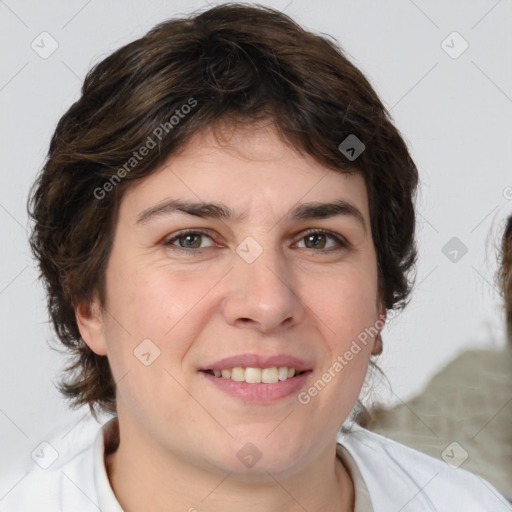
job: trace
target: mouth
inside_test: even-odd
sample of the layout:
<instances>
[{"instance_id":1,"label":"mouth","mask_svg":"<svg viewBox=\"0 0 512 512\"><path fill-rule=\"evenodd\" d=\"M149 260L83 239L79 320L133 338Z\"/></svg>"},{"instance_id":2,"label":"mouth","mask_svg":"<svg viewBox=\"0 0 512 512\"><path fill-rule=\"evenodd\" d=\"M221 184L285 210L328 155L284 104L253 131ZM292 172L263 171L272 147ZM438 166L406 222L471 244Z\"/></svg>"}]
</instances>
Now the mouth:
<instances>
[{"instance_id":1,"label":"mouth","mask_svg":"<svg viewBox=\"0 0 512 512\"><path fill-rule=\"evenodd\" d=\"M228 368L220 370L216 369L206 369L201 371L216 378L251 384L273 384L286 381L292 379L297 378L303 374L311 372L313 370L305 370L299 371L292 367L281 366L279 367L274 366L265 368L251 367L240 367Z\"/></svg>"},{"instance_id":2,"label":"mouth","mask_svg":"<svg viewBox=\"0 0 512 512\"><path fill-rule=\"evenodd\" d=\"M265 404L292 397L308 384L313 371L314 364L311 360L307 362L290 354L274 354L242 353L205 364L202 368L198 368L199 372L209 385L213 385L217 390L242 400L244 404L250 402L254 404Z\"/></svg>"},{"instance_id":3,"label":"mouth","mask_svg":"<svg viewBox=\"0 0 512 512\"><path fill-rule=\"evenodd\" d=\"M222 369L204 369L199 371L203 378L221 392L242 401L245 404L267 404L290 398L294 396L307 386L313 371L312 369L298 371L291 367L278 366L261 368L255 367L238 367Z\"/></svg>"}]
</instances>

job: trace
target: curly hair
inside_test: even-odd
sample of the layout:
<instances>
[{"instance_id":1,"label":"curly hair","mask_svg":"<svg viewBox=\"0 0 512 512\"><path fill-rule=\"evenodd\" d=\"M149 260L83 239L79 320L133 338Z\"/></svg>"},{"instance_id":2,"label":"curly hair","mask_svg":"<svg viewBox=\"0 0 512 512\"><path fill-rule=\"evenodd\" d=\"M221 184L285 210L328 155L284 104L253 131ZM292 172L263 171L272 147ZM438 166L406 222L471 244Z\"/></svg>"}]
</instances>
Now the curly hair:
<instances>
[{"instance_id":1,"label":"curly hair","mask_svg":"<svg viewBox=\"0 0 512 512\"><path fill-rule=\"evenodd\" d=\"M119 49L91 68L84 81L80 97L58 121L45 163L29 193L27 209L34 223L29 242L46 289L48 310L57 336L73 359L58 387L74 406L88 404L93 414L96 406L106 412L116 412L116 390L107 357L96 354L81 340L74 309L95 299L105 305L105 270L111 249L121 198L132 182L149 176L166 158L180 150L192 135L223 120L254 122L271 118L282 138L303 154L308 154L325 167L338 172L362 174L368 194L372 235L377 255L379 296L385 308L398 310L405 306L411 289L416 258L414 198L418 180L417 169L402 138L368 80L346 57L336 40L306 31L289 17L269 7L228 3L158 24L145 35ZM353 135L364 144L364 150L355 160L338 146Z\"/></svg>"}]
</instances>

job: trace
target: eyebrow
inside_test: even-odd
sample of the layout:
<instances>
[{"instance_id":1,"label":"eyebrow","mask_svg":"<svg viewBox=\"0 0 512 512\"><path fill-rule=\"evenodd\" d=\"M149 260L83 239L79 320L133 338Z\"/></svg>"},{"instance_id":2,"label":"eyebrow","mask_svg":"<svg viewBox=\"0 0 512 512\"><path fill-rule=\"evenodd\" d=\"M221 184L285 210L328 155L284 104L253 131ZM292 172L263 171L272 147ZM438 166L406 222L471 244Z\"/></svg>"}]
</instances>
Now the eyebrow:
<instances>
[{"instance_id":1,"label":"eyebrow","mask_svg":"<svg viewBox=\"0 0 512 512\"><path fill-rule=\"evenodd\" d=\"M247 211L238 215L229 207L221 203L211 202L194 202L171 199L151 207L144 210L137 216L136 225L143 225L156 218L171 215L172 213L181 212L191 215L203 218L209 218L223 220L244 220L247 216ZM367 230L366 222L364 216L356 206L345 200L340 200L324 203L319 202L305 203L299 205L294 208L285 215L283 219L290 220L302 220L323 218L327 218L337 216L348 216L353 218L359 222L365 231Z\"/></svg>"}]
</instances>

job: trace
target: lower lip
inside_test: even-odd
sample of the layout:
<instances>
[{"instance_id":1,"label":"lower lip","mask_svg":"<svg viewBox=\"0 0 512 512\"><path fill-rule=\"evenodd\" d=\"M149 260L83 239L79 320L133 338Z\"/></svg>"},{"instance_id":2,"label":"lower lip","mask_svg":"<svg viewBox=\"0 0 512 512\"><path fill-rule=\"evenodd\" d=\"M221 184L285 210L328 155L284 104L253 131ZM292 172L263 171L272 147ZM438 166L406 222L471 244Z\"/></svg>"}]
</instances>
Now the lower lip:
<instances>
[{"instance_id":1,"label":"lower lip","mask_svg":"<svg viewBox=\"0 0 512 512\"><path fill-rule=\"evenodd\" d=\"M295 394L302 388L312 372L308 371L298 376L274 383L269 384L265 383L251 384L243 381L241 382L214 376L204 372L199 372L219 389L233 396L241 398L245 401L258 402L265 403L277 401Z\"/></svg>"}]
</instances>

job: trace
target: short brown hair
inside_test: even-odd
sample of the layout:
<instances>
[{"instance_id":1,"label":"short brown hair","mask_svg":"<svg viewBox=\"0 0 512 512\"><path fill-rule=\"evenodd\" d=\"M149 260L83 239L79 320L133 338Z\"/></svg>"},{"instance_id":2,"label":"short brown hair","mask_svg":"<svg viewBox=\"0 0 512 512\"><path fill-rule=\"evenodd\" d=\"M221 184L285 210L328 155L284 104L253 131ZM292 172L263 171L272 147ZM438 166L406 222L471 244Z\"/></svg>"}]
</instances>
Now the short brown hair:
<instances>
[{"instance_id":1,"label":"short brown hair","mask_svg":"<svg viewBox=\"0 0 512 512\"><path fill-rule=\"evenodd\" d=\"M296 149L315 158L320 164L339 172L359 172L364 178L368 193L372 233L377 255L379 292L382 303L387 309L402 309L410 292L412 271L416 258L414 197L418 180L417 171L405 143L367 79L346 57L336 41L305 30L284 14L271 8L228 3L159 24L141 38L122 47L93 67L85 78L81 96L61 118L51 140L48 157L29 197L29 215L35 222L29 241L46 287L48 307L56 334L75 359L59 388L74 406L88 404L94 414L94 406L115 413L115 387L107 358L91 351L82 341L75 317L75 306L90 303L95 296L103 306L105 297L105 274L121 199L130 182L148 177L168 156L178 151L193 134L222 120L254 122L261 119L272 119L281 137ZM357 159L337 147L350 136L355 136L366 147ZM145 157L135 161L134 150L151 146Z\"/></svg>"}]
</instances>

